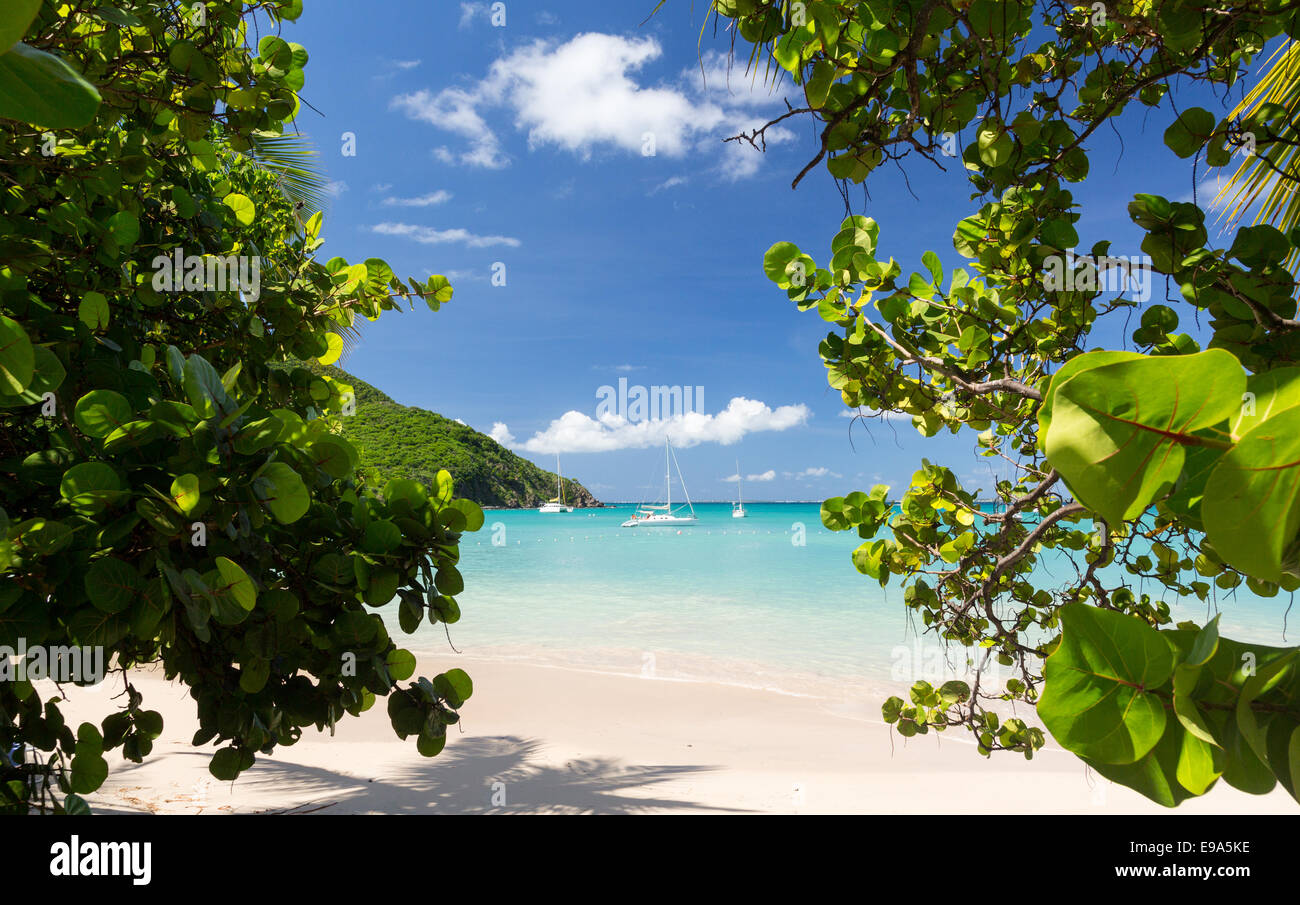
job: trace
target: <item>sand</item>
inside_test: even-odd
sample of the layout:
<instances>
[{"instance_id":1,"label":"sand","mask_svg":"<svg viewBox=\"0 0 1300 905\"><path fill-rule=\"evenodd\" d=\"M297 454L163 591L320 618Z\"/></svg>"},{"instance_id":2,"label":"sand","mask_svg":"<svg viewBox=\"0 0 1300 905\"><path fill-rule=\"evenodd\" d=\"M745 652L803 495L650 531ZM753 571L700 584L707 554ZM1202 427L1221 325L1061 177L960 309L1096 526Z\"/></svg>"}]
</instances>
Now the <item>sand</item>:
<instances>
[{"instance_id":1,"label":"sand","mask_svg":"<svg viewBox=\"0 0 1300 905\"><path fill-rule=\"evenodd\" d=\"M150 707L164 714L165 731L142 766L110 754L110 778L90 800L97 812L214 814L270 812L353 813L772 813L975 814L998 813L1295 813L1297 805L1280 789L1266 796L1248 796L1223 785L1172 812L1103 779L1062 749L1045 749L1030 762L1010 753L983 759L961 731L904 740L878 719L879 699L792 696L738 686L603 674L569 669L450 656L425 658L417 674L431 675L456 664L471 673L476 689L441 756L427 760L393 734L382 703L358 719L347 718L333 737L310 730L299 743L262 758L234 783L215 781L206 770L212 748L194 749L189 742L197 726L192 699L157 673L137 673L132 680ZM75 690L64 710L70 722L103 717L114 689Z\"/></svg>"}]
</instances>

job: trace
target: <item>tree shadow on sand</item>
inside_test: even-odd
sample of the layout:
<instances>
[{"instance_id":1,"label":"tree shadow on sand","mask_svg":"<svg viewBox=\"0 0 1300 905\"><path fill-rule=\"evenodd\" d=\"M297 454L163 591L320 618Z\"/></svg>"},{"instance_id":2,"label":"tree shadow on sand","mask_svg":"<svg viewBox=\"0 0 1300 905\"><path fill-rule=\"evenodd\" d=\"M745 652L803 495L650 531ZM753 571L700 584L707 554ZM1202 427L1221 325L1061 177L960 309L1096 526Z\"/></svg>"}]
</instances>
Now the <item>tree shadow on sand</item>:
<instances>
[{"instance_id":1,"label":"tree shadow on sand","mask_svg":"<svg viewBox=\"0 0 1300 905\"><path fill-rule=\"evenodd\" d=\"M386 766L372 779L362 770L354 777L323 768L262 758L235 783L262 790L273 788L277 796L300 803L281 813L336 812L506 814L627 814L651 811L732 810L675 798L646 794L658 785L716 769L698 765L627 765L614 758L574 759L560 766L536 763L542 742L511 735L449 740L448 746L437 758L423 759L412 749L410 763ZM206 752L181 755L209 757Z\"/></svg>"}]
</instances>

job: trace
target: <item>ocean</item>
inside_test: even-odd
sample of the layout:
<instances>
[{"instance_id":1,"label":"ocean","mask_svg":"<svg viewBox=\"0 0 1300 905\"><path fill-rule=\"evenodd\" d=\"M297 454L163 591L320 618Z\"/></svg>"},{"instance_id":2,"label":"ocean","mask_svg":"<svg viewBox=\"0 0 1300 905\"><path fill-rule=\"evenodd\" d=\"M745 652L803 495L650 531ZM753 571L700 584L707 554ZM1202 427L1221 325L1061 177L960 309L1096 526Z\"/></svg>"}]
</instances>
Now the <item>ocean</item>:
<instances>
[{"instance_id":1,"label":"ocean","mask_svg":"<svg viewBox=\"0 0 1300 905\"><path fill-rule=\"evenodd\" d=\"M663 679L718 681L799 694L895 690L921 678L937 683L970 674L966 651L941 645L902 603L902 589L895 578L886 589L854 568L849 555L860 542L856 532L830 532L821 525L818 503L755 503L747 503L748 518L732 519L730 503L696 503L697 525L678 528L621 528L633 505L544 515L532 510L488 511L483 529L462 539L460 568L467 588L458 598L463 618L451 627L423 625L413 637L400 634L393 606L383 612L399 645L454 660L453 648L468 655ZM1279 645L1300 643L1284 629L1290 594L1262 600L1241 588L1233 597L1219 591L1218 610L1197 601L1170 601L1176 618L1203 621L1222 609L1221 634L1240 640ZM1039 565L1040 579L1062 585L1075 570L1061 555Z\"/></svg>"}]
</instances>

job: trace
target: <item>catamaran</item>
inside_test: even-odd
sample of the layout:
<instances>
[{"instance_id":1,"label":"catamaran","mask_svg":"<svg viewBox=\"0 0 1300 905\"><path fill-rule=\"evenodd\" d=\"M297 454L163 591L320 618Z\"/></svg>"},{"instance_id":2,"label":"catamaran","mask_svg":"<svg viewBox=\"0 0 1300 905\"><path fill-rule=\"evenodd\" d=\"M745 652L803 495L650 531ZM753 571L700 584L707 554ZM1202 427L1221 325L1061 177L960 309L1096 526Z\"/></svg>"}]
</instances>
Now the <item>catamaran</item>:
<instances>
[{"instance_id":1,"label":"catamaran","mask_svg":"<svg viewBox=\"0 0 1300 905\"><path fill-rule=\"evenodd\" d=\"M737 469L738 497L737 502L733 504L732 513L732 518L745 518L747 514L743 504L741 484L741 475L737 459L736 467Z\"/></svg>"},{"instance_id":2,"label":"catamaran","mask_svg":"<svg viewBox=\"0 0 1300 905\"><path fill-rule=\"evenodd\" d=\"M697 521L679 466L666 438L665 445L665 470L666 502L661 505L652 505L642 504L630 519L622 523L621 527L672 527L694 525ZM689 516L675 514L672 506L671 491L671 465L677 465L678 474L686 500L686 508L691 512Z\"/></svg>"},{"instance_id":3,"label":"catamaran","mask_svg":"<svg viewBox=\"0 0 1300 905\"><path fill-rule=\"evenodd\" d=\"M565 504L562 477L560 470L560 464L559 455L557 452L557 498L551 500L541 505L537 511L540 513L572 513L573 507Z\"/></svg>"}]
</instances>

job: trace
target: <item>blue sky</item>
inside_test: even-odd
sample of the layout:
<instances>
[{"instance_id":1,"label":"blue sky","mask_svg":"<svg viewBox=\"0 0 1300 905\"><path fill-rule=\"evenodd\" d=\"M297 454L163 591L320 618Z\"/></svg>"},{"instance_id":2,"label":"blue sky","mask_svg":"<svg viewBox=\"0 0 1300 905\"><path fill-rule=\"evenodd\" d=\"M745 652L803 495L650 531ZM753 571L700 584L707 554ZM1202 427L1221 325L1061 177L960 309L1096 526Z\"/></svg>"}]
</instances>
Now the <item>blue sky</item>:
<instances>
[{"instance_id":1,"label":"blue sky","mask_svg":"<svg viewBox=\"0 0 1300 905\"><path fill-rule=\"evenodd\" d=\"M852 427L816 353L826 329L814 311L799 313L761 272L762 253L775 241L794 241L821 263L844 214L843 200L822 167L792 191L789 182L816 150L811 122L801 120L773 135L762 155L721 139L771 118L800 97L787 82L775 90L745 74L743 57L726 75L727 34L700 29L705 3L672 2L642 25L654 2L507 2L504 27L492 24L492 4L420 0L311 0L298 23L286 24L282 34L309 50L304 110L297 123L317 144L335 193L326 221L324 256L383 257L399 275L447 274L455 286L455 299L439 312L392 313L365 327L364 341L343 366L405 404L426 407L513 442L512 449L551 469L561 447L564 470L605 500L640 500L659 453L663 424L613 428L596 421L602 385L703 386L703 417L671 428L688 488L695 499L729 499L738 458L750 499L820 499L881 482L904 485L923 457L952 464L964 478L988 477L988 464L972 454L974 434L923 440L906 420ZM1139 254L1140 236L1124 209L1137 190L1190 201L1193 169L1162 146L1161 135L1174 116L1167 107L1147 114L1136 106L1124 119L1125 148L1105 129L1090 142L1094 175L1075 193L1082 205L1081 247L1110 238L1113 254ZM897 258L907 275L932 248L950 270L960 264L950 242L955 223L978 207L954 161L945 173L920 160L880 172L852 195L854 208L882 225L878 254ZM1182 97L1179 102L1221 109L1214 97ZM344 154L344 133L355 134L355 155ZM505 286L491 279L504 265Z\"/></svg>"}]
</instances>

